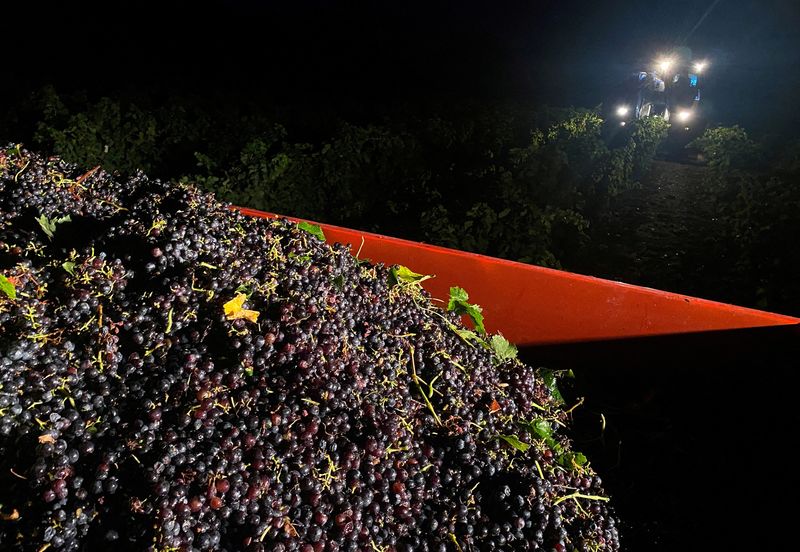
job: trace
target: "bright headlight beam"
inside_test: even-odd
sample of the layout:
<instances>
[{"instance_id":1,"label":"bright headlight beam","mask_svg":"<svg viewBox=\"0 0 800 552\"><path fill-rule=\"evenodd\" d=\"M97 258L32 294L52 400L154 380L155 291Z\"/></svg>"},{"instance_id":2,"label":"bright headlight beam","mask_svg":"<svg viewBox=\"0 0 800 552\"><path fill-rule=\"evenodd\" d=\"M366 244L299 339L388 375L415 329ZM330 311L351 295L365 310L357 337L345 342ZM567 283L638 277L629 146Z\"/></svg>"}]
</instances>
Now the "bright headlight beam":
<instances>
[{"instance_id":1,"label":"bright headlight beam","mask_svg":"<svg viewBox=\"0 0 800 552\"><path fill-rule=\"evenodd\" d=\"M693 66L695 73L701 73L705 70L707 66L707 62L703 61L699 61L701 62L695 62Z\"/></svg>"},{"instance_id":2,"label":"bright headlight beam","mask_svg":"<svg viewBox=\"0 0 800 552\"><path fill-rule=\"evenodd\" d=\"M681 111L677 113L677 117L680 122L684 122L688 121L691 117L691 113L688 111Z\"/></svg>"},{"instance_id":3,"label":"bright headlight beam","mask_svg":"<svg viewBox=\"0 0 800 552\"><path fill-rule=\"evenodd\" d=\"M617 115L621 117L623 117L627 115L630 109L626 106L619 106L616 111Z\"/></svg>"},{"instance_id":4,"label":"bright headlight beam","mask_svg":"<svg viewBox=\"0 0 800 552\"><path fill-rule=\"evenodd\" d=\"M671 59L662 59L657 63L659 70L663 73L665 73L669 71L673 63Z\"/></svg>"}]
</instances>

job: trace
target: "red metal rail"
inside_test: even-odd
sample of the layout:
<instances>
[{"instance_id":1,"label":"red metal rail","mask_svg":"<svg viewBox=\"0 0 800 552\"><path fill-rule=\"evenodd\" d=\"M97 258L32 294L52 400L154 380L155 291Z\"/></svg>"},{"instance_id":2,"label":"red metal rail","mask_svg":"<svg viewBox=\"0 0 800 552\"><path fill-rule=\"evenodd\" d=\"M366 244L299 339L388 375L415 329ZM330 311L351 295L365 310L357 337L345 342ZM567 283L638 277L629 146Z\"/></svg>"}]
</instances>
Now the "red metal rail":
<instances>
[{"instance_id":1,"label":"red metal rail","mask_svg":"<svg viewBox=\"0 0 800 552\"><path fill-rule=\"evenodd\" d=\"M468 291L471 301L483 306L488 332L500 331L511 341L520 345L538 345L691 333L709 331L800 324L797 318L571 273L325 224L320 224L329 243L349 243L354 254L360 249L360 257L387 264L402 264L419 273L436 275L422 285L435 297L446 300L450 286L460 286ZM241 207L242 214L273 219L277 215Z\"/></svg>"}]
</instances>

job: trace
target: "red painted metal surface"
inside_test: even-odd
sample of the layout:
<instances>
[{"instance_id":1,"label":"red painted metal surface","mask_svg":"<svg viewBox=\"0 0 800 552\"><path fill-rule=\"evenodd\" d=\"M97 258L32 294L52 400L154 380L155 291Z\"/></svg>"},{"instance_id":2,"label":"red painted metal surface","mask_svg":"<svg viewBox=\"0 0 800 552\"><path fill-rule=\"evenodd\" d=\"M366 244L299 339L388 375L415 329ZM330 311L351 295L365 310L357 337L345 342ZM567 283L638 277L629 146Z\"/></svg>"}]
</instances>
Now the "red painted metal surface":
<instances>
[{"instance_id":1,"label":"red painted metal surface","mask_svg":"<svg viewBox=\"0 0 800 552\"><path fill-rule=\"evenodd\" d=\"M710 331L798 324L800 319L628 284L539 267L331 225L321 224L328 242L349 243L354 254L360 249L360 257L387 264L402 264L419 273L436 275L423 284L433 297L447 300L450 286L460 286L468 291L471 301L483 306L487 331L501 331L509 340L520 345L539 345L679 334ZM241 207L242 214L273 219L276 215Z\"/></svg>"}]
</instances>

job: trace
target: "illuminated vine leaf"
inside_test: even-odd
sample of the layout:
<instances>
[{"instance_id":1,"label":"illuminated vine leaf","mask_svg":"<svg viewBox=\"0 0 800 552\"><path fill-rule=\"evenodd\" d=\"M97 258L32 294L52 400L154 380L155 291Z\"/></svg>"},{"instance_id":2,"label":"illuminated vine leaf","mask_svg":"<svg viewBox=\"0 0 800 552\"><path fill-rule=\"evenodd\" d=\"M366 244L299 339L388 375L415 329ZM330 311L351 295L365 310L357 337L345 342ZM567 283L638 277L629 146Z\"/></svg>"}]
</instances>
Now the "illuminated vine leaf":
<instances>
[{"instance_id":1,"label":"illuminated vine leaf","mask_svg":"<svg viewBox=\"0 0 800 552\"><path fill-rule=\"evenodd\" d=\"M468 343L473 340L479 340L480 338L473 331L464 329L457 328L455 325L451 329L462 339Z\"/></svg>"},{"instance_id":2,"label":"illuminated vine leaf","mask_svg":"<svg viewBox=\"0 0 800 552\"><path fill-rule=\"evenodd\" d=\"M14 283L4 276L5 275L0 274L0 289L6 296L12 300L16 300L16 291Z\"/></svg>"},{"instance_id":3,"label":"illuminated vine leaf","mask_svg":"<svg viewBox=\"0 0 800 552\"><path fill-rule=\"evenodd\" d=\"M71 218L69 215L52 219L48 219L45 215L42 215L36 219L42 229L51 241L53 239L54 235L57 225L66 222L71 222Z\"/></svg>"},{"instance_id":4,"label":"illuminated vine leaf","mask_svg":"<svg viewBox=\"0 0 800 552\"><path fill-rule=\"evenodd\" d=\"M545 440L546 442L552 440L552 428L549 422L543 419L536 419L529 422L519 422L519 424L527 429L539 438Z\"/></svg>"},{"instance_id":5,"label":"illuminated vine leaf","mask_svg":"<svg viewBox=\"0 0 800 552\"><path fill-rule=\"evenodd\" d=\"M324 233L322 229L319 225L315 225L308 222L303 221L298 224L298 228L305 231L323 241L326 239Z\"/></svg>"},{"instance_id":6,"label":"illuminated vine leaf","mask_svg":"<svg viewBox=\"0 0 800 552\"><path fill-rule=\"evenodd\" d=\"M491 344L497 358L501 361L511 360L516 358L518 353L517 348L502 336L498 334L491 337Z\"/></svg>"},{"instance_id":7,"label":"illuminated vine leaf","mask_svg":"<svg viewBox=\"0 0 800 552\"><path fill-rule=\"evenodd\" d=\"M447 310L455 310L459 303L466 303L469 298L468 294L463 288L456 286L450 288L450 293L448 305Z\"/></svg>"},{"instance_id":8,"label":"illuminated vine leaf","mask_svg":"<svg viewBox=\"0 0 800 552\"><path fill-rule=\"evenodd\" d=\"M569 451L562 454L557 457L557 462L564 467L570 469L583 466L588 462L587 458L582 452Z\"/></svg>"},{"instance_id":9,"label":"illuminated vine leaf","mask_svg":"<svg viewBox=\"0 0 800 552\"><path fill-rule=\"evenodd\" d=\"M476 304L472 304L468 302L469 296L467 292L462 288L455 286L450 288L450 293L447 310L452 311L460 315L467 314L473 322L475 326L476 331L481 334L485 334L484 318L482 312L482 308Z\"/></svg>"},{"instance_id":10,"label":"illuminated vine leaf","mask_svg":"<svg viewBox=\"0 0 800 552\"><path fill-rule=\"evenodd\" d=\"M238 293L234 298L224 304L223 307L225 315L228 320L244 319L254 323L256 322L260 313L254 310L244 309L243 305L248 296L242 293Z\"/></svg>"},{"instance_id":11,"label":"illuminated vine leaf","mask_svg":"<svg viewBox=\"0 0 800 552\"><path fill-rule=\"evenodd\" d=\"M532 446L527 443L523 442L515 435L499 435L498 437L503 440L517 450L525 452Z\"/></svg>"},{"instance_id":12,"label":"illuminated vine leaf","mask_svg":"<svg viewBox=\"0 0 800 552\"><path fill-rule=\"evenodd\" d=\"M402 265L395 265L390 270L390 285L396 285L402 283L420 283L428 279L432 278L432 276L417 273Z\"/></svg>"},{"instance_id":13,"label":"illuminated vine leaf","mask_svg":"<svg viewBox=\"0 0 800 552\"><path fill-rule=\"evenodd\" d=\"M557 383L557 377L554 371L546 369L542 369L540 372L542 378L545 385L550 391L550 393L556 404L563 404L565 401L558 388Z\"/></svg>"}]
</instances>

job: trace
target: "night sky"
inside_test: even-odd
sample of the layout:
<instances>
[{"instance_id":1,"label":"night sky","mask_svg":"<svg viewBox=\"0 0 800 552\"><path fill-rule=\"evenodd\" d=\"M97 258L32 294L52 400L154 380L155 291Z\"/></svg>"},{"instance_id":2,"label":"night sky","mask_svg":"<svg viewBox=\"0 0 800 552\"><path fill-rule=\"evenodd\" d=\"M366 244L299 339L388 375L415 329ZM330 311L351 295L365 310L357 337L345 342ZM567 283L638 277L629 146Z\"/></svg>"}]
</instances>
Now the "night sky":
<instances>
[{"instance_id":1,"label":"night sky","mask_svg":"<svg viewBox=\"0 0 800 552\"><path fill-rule=\"evenodd\" d=\"M470 100L522 100L536 104L596 106L624 76L678 45L686 45L712 64L705 82L705 103L714 121L771 132L781 131L800 123L800 3L795 0L715 0L646 2L626 0L598 2L567 0L532 2L513 1L405 2L251 2L227 0L200 7L198 3L178 3L168 11L154 3L122 2L124 15L109 3L74 2L26 13L4 12L2 27L7 48L3 95L20 94L50 82L60 91L84 89L92 94L181 92L291 104L383 106L406 102Z\"/></svg>"}]
</instances>

